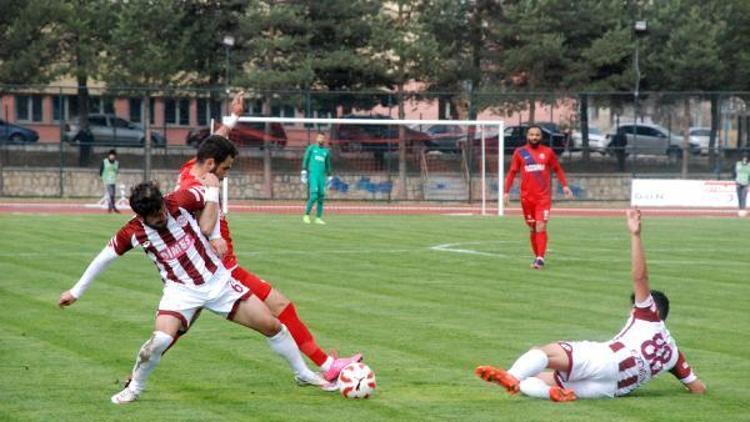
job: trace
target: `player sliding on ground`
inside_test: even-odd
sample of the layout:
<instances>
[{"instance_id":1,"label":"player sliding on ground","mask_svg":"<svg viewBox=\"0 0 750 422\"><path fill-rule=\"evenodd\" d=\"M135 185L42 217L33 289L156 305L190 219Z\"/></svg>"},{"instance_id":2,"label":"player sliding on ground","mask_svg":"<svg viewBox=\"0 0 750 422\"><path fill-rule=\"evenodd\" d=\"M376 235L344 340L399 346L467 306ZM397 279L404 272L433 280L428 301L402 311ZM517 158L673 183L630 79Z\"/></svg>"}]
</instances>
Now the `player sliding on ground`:
<instances>
[{"instance_id":1,"label":"player sliding on ground","mask_svg":"<svg viewBox=\"0 0 750 422\"><path fill-rule=\"evenodd\" d=\"M516 149L513 154L510 168L505 180L504 191L504 203L508 204L510 191L517 173L521 172L520 198L524 219L530 230L530 241L535 257L531 268L538 269L543 269L548 237L546 229L550 214L552 200L551 181L551 171L555 172L567 198L574 197L568 186L565 174L557 159L556 155L552 149L541 144L543 137L542 127L534 125L530 125L527 130L527 144Z\"/></svg>"},{"instance_id":2,"label":"player sliding on ground","mask_svg":"<svg viewBox=\"0 0 750 422\"><path fill-rule=\"evenodd\" d=\"M163 294L159 304L153 334L140 349L132 373L132 379L122 391L112 396L111 401L116 404L125 404L136 400L144 391L147 378L158 364L164 351L171 346L178 333L188 329L192 320L201 309L205 308L236 323L253 329L266 336L271 349L285 359L299 381L335 391L335 385L328 383L306 366L297 346L284 325L270 313L267 307L245 286L232 277L201 233L200 224L193 215L200 211L202 220L215 222L218 217L219 180L210 173L203 178L206 188L198 187L173 193L163 198L157 186L151 182L138 184L131 192L130 205L137 215L122 227L93 261L73 288L61 294L57 304L61 307L70 306L80 298L96 277L117 258L139 245L156 266L164 283Z\"/></svg>"},{"instance_id":3,"label":"player sliding on ground","mask_svg":"<svg viewBox=\"0 0 750 422\"><path fill-rule=\"evenodd\" d=\"M668 371L678 378L691 393L703 393L706 387L693 372L664 323L668 315L669 301L662 292L650 289L644 250L641 238L641 217L639 210L627 210L627 223L631 240L631 261L634 292L630 299L635 303L625 327L608 342L592 342L588 341L568 342L563 341L532 349L519 357L509 370L488 366L477 367L475 373L484 380L502 385L511 395L520 392L528 396L561 402L575 400L579 398L598 398L623 396L648 382L657 375ZM544 372L545 367L554 370Z\"/></svg>"},{"instance_id":4,"label":"player sliding on ground","mask_svg":"<svg viewBox=\"0 0 750 422\"><path fill-rule=\"evenodd\" d=\"M305 324L298 315L295 305L286 297L269 283L239 265L234 249L228 219L219 206L219 223L214 226L213 234L209 236L212 247L222 258L224 264L231 272L233 277L245 286L267 306L271 313L281 321L288 329L301 351L322 370L322 374L327 381L335 381L341 370L348 364L362 360L362 355L358 353L350 357L338 357L335 352L327 353L321 349ZM199 146L196 156L181 167L176 190L185 190L201 185L201 179L207 175L212 174L222 180L231 168L238 152L235 146L226 138L231 128L231 124L221 126L214 135L205 139ZM243 93L239 92L234 98L231 107L233 116L240 116L243 112Z\"/></svg>"}]
</instances>

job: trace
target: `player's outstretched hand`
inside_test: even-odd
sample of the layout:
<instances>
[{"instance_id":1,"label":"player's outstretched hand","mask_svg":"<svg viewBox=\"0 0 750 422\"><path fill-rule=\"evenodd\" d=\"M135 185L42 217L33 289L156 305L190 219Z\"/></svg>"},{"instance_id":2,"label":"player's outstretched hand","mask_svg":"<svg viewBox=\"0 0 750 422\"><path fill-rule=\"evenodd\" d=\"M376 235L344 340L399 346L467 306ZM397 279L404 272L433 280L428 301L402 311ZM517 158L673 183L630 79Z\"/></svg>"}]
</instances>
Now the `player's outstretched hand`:
<instances>
[{"instance_id":1,"label":"player's outstretched hand","mask_svg":"<svg viewBox=\"0 0 750 422\"><path fill-rule=\"evenodd\" d=\"M641 229L641 211L636 208L631 208L626 211L627 221L628 228L631 234L636 235L640 235Z\"/></svg>"},{"instance_id":2,"label":"player's outstretched hand","mask_svg":"<svg viewBox=\"0 0 750 422\"><path fill-rule=\"evenodd\" d=\"M220 182L216 175L212 173L206 173L206 174L200 177L199 179L202 184L207 187L218 187L220 186Z\"/></svg>"},{"instance_id":3,"label":"player's outstretched hand","mask_svg":"<svg viewBox=\"0 0 750 422\"><path fill-rule=\"evenodd\" d=\"M230 112L235 115L240 116L244 113L244 98L245 92L240 90L234 97L230 106Z\"/></svg>"},{"instance_id":4,"label":"player's outstretched hand","mask_svg":"<svg viewBox=\"0 0 750 422\"><path fill-rule=\"evenodd\" d=\"M503 200L505 205L507 206L509 203L510 195L507 193L506 192L503 196Z\"/></svg>"},{"instance_id":5,"label":"player's outstretched hand","mask_svg":"<svg viewBox=\"0 0 750 422\"><path fill-rule=\"evenodd\" d=\"M77 298L69 291L64 291L60 296L58 300L58 307L63 308L71 305L77 301Z\"/></svg>"}]
</instances>

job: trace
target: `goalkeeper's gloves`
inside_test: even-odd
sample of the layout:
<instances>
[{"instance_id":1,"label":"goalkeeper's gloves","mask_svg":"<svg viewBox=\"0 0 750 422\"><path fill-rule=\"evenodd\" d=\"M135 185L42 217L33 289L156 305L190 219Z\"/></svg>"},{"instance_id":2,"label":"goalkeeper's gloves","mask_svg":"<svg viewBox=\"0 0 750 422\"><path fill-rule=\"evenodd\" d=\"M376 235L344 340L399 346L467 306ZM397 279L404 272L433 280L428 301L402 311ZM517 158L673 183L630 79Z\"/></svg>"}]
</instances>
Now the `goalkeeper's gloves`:
<instances>
[{"instance_id":1,"label":"goalkeeper's gloves","mask_svg":"<svg viewBox=\"0 0 750 422\"><path fill-rule=\"evenodd\" d=\"M326 187L329 188L331 187L333 180L333 176L328 176L327 178Z\"/></svg>"},{"instance_id":2,"label":"goalkeeper's gloves","mask_svg":"<svg viewBox=\"0 0 750 422\"><path fill-rule=\"evenodd\" d=\"M302 170L300 176L300 181L303 183L307 183L308 181L308 177L307 172L306 170Z\"/></svg>"}]
</instances>

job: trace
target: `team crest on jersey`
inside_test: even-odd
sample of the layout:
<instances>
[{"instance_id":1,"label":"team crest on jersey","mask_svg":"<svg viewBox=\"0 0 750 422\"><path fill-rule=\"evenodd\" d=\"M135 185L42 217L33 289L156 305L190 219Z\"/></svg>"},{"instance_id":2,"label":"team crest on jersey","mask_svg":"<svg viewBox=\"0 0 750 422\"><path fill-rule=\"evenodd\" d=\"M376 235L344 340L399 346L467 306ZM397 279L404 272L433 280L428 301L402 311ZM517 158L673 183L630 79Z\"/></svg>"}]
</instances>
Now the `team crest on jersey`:
<instances>
[{"instance_id":1,"label":"team crest on jersey","mask_svg":"<svg viewBox=\"0 0 750 422\"><path fill-rule=\"evenodd\" d=\"M147 240L142 244L143 246L143 248L149 248L151 246L151 242Z\"/></svg>"},{"instance_id":2,"label":"team crest on jersey","mask_svg":"<svg viewBox=\"0 0 750 422\"><path fill-rule=\"evenodd\" d=\"M188 221L186 217L182 215L179 215L176 220L179 226L183 226L187 225Z\"/></svg>"}]
</instances>

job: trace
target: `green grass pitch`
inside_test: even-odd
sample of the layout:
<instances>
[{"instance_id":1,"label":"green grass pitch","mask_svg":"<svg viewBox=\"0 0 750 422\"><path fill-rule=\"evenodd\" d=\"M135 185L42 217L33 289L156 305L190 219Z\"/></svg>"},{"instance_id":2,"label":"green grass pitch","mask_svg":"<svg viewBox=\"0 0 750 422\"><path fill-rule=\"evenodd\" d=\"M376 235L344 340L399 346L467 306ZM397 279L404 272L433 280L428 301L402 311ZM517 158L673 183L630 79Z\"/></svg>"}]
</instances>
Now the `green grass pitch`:
<instances>
[{"instance_id":1,"label":"green grass pitch","mask_svg":"<svg viewBox=\"0 0 750 422\"><path fill-rule=\"evenodd\" d=\"M667 292L672 300L669 328L709 391L705 396L690 396L670 374L661 377L626 398L558 404L505 394L501 388L480 381L472 372L478 364L508 365L531 346L562 339L607 340L621 328L629 311L630 277L628 236L623 218L554 218L550 225L550 248L545 271L531 271L527 231L519 217L493 218L446 216L329 216L329 226L303 225L299 216L231 215L230 219L241 264L270 281L297 304L298 310L324 348L337 348L343 355L361 351L377 375L378 389L369 401L352 401L335 394L295 386L287 366L270 351L260 335L206 312L187 336L163 358L140 401L122 408L108 403L131 367L137 350L150 334L162 287L154 267L139 249L131 252L104 272L80 301L65 311L54 306L59 294L73 285L89 262L127 217L94 215L0 215L0 420L330 420L502 420L625 421L748 420L750 383L750 265L747 258L750 224L739 219L650 217L644 213L644 236L652 286Z\"/></svg>"}]
</instances>

